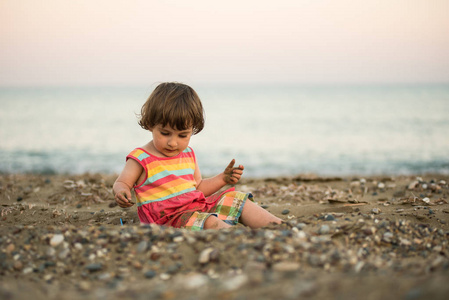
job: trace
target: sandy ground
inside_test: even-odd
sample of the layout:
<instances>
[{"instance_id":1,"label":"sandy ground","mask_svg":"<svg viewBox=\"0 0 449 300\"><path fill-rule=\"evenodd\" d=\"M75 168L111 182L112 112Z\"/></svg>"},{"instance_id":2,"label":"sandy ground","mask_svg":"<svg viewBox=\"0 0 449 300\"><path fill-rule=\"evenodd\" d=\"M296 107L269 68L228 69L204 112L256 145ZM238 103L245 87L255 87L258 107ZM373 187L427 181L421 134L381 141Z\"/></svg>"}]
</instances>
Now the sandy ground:
<instances>
[{"instance_id":1,"label":"sandy ground","mask_svg":"<svg viewBox=\"0 0 449 300\"><path fill-rule=\"evenodd\" d=\"M135 208L123 209L116 206L110 191L116 176L99 174L87 174L75 176L0 175L0 203L1 207L0 236L0 299L211 299L297 299L303 297L315 299L446 299L449 292L449 203L448 176L432 175L397 177L370 177L324 178L310 175L282 178L246 179L236 186L237 190L253 193L258 204L284 220L285 224L254 230L240 224L229 230L193 232L171 228L140 225Z\"/></svg>"}]
</instances>

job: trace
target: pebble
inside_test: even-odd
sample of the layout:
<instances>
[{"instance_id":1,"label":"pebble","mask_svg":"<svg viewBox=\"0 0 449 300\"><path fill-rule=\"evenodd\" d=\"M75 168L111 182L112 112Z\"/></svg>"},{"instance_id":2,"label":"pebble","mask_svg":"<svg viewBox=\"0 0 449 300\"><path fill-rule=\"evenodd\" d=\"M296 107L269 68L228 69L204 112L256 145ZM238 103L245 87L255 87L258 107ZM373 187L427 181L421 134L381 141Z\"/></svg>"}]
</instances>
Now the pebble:
<instances>
[{"instance_id":1,"label":"pebble","mask_svg":"<svg viewBox=\"0 0 449 300\"><path fill-rule=\"evenodd\" d=\"M64 236L61 234L56 234L51 238L50 243L50 245L54 247L58 246L60 244L64 241Z\"/></svg>"},{"instance_id":2,"label":"pebble","mask_svg":"<svg viewBox=\"0 0 449 300\"><path fill-rule=\"evenodd\" d=\"M151 270L147 271L144 274L145 278L151 279L155 277L157 275L155 271Z\"/></svg>"},{"instance_id":3,"label":"pebble","mask_svg":"<svg viewBox=\"0 0 449 300\"><path fill-rule=\"evenodd\" d=\"M93 263L88 265L84 268L90 272L95 272L99 271L103 269L103 264L99 263Z\"/></svg>"},{"instance_id":4,"label":"pebble","mask_svg":"<svg viewBox=\"0 0 449 300\"><path fill-rule=\"evenodd\" d=\"M8 244L6 247L6 253L10 253L15 250L15 245L13 244Z\"/></svg>"},{"instance_id":5,"label":"pebble","mask_svg":"<svg viewBox=\"0 0 449 300\"><path fill-rule=\"evenodd\" d=\"M225 279L222 283L222 288L223 290L228 292L237 290L239 289L249 281L248 278L248 276L244 274L239 274L241 275L234 276L228 279Z\"/></svg>"},{"instance_id":6,"label":"pebble","mask_svg":"<svg viewBox=\"0 0 449 300\"><path fill-rule=\"evenodd\" d=\"M193 289L197 289L202 287L206 285L209 281L208 277L206 275L198 274L200 273L196 273L190 275L185 278L184 277L183 286L187 289L191 290Z\"/></svg>"},{"instance_id":7,"label":"pebble","mask_svg":"<svg viewBox=\"0 0 449 300\"><path fill-rule=\"evenodd\" d=\"M335 217L333 215L329 214L330 215L326 215L325 218L326 221L334 221L335 219Z\"/></svg>"},{"instance_id":8,"label":"pebble","mask_svg":"<svg viewBox=\"0 0 449 300\"><path fill-rule=\"evenodd\" d=\"M148 242L144 240L145 241L141 241L137 246L137 249L136 249L138 253L140 253L145 252L148 248Z\"/></svg>"},{"instance_id":9,"label":"pebble","mask_svg":"<svg viewBox=\"0 0 449 300\"><path fill-rule=\"evenodd\" d=\"M300 230L304 230L302 229L306 228L307 224L303 223L297 223L295 227Z\"/></svg>"},{"instance_id":10,"label":"pebble","mask_svg":"<svg viewBox=\"0 0 449 300\"><path fill-rule=\"evenodd\" d=\"M284 272L294 272L300 269L300 264L295 262L289 262L285 261L287 262L281 262L277 263L272 266L273 271Z\"/></svg>"},{"instance_id":11,"label":"pebble","mask_svg":"<svg viewBox=\"0 0 449 300\"><path fill-rule=\"evenodd\" d=\"M330 227L327 225L321 225L318 231L319 234L324 235L329 233L330 231Z\"/></svg>"},{"instance_id":12,"label":"pebble","mask_svg":"<svg viewBox=\"0 0 449 300\"><path fill-rule=\"evenodd\" d=\"M290 210L289 209L285 209L282 211L282 215L286 215L290 213Z\"/></svg>"}]
</instances>

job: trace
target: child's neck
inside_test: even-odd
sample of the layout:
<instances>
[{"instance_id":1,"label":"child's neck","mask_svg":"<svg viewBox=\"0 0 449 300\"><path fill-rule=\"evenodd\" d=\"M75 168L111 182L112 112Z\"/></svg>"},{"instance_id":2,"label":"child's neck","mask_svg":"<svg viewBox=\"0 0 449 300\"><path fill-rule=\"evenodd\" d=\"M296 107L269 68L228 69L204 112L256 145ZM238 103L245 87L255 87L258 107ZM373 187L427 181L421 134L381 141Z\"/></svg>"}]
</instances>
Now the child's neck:
<instances>
[{"instance_id":1,"label":"child's neck","mask_svg":"<svg viewBox=\"0 0 449 300\"><path fill-rule=\"evenodd\" d=\"M151 141L144 145L142 148L148 152L150 154L159 157L166 157L161 153L154 147L153 140L151 140Z\"/></svg>"}]
</instances>

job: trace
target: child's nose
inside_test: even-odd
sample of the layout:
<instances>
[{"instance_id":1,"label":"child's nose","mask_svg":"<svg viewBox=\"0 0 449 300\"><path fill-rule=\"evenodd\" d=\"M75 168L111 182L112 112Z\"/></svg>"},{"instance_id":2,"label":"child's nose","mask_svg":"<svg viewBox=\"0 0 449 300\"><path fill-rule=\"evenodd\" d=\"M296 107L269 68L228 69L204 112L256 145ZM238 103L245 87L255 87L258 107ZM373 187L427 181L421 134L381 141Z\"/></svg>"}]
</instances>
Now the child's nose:
<instances>
[{"instance_id":1,"label":"child's nose","mask_svg":"<svg viewBox=\"0 0 449 300\"><path fill-rule=\"evenodd\" d=\"M171 147L175 147L177 144L176 138L170 138L168 141L168 145Z\"/></svg>"}]
</instances>

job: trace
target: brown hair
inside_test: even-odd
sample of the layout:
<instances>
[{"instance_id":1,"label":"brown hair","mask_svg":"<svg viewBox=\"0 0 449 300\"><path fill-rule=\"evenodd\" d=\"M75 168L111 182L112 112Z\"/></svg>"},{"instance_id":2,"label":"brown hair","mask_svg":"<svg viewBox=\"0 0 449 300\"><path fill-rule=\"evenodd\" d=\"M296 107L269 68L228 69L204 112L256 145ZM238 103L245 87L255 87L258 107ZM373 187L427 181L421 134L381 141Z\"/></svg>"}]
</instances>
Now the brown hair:
<instances>
[{"instance_id":1,"label":"brown hair","mask_svg":"<svg viewBox=\"0 0 449 300\"><path fill-rule=\"evenodd\" d=\"M198 133L204 128L204 111L199 97L195 91L189 86L184 84L172 82L159 84L151 94L141 109L139 124L144 129L150 130L157 125L165 126L168 125L176 130L186 130L193 126L193 135Z\"/></svg>"}]
</instances>

